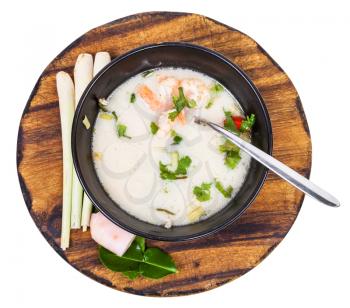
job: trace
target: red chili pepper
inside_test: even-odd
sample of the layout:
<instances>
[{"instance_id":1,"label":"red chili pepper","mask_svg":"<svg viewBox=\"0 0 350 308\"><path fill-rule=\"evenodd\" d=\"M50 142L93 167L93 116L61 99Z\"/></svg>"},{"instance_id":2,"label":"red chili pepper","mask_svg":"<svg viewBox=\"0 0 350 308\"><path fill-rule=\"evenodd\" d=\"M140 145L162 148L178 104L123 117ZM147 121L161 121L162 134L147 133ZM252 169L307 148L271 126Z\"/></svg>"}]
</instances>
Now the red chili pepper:
<instances>
[{"instance_id":1,"label":"red chili pepper","mask_svg":"<svg viewBox=\"0 0 350 308\"><path fill-rule=\"evenodd\" d=\"M235 125L237 128L239 130L241 126L243 120L244 119L238 116L231 116L233 121L234 121Z\"/></svg>"},{"instance_id":2,"label":"red chili pepper","mask_svg":"<svg viewBox=\"0 0 350 308\"><path fill-rule=\"evenodd\" d=\"M244 119L238 116L234 116L232 115L231 117L237 129L240 130L241 125ZM225 118L224 123L225 126L227 122Z\"/></svg>"}]
</instances>

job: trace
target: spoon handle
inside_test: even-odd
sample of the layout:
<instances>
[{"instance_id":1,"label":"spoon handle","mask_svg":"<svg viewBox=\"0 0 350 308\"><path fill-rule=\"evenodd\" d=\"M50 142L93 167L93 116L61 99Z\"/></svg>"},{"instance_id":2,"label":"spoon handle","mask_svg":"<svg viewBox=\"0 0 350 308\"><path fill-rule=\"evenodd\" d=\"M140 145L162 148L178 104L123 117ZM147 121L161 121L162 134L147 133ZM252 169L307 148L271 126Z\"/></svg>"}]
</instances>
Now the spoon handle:
<instances>
[{"instance_id":1,"label":"spoon handle","mask_svg":"<svg viewBox=\"0 0 350 308\"><path fill-rule=\"evenodd\" d=\"M209 122L201 121L209 126L226 137L256 160L269 169L275 173L306 194L329 206L336 207L340 206L340 202L333 196L301 175L295 171L271 156L267 154L253 145L243 140L234 134L220 126L216 124Z\"/></svg>"}]
</instances>

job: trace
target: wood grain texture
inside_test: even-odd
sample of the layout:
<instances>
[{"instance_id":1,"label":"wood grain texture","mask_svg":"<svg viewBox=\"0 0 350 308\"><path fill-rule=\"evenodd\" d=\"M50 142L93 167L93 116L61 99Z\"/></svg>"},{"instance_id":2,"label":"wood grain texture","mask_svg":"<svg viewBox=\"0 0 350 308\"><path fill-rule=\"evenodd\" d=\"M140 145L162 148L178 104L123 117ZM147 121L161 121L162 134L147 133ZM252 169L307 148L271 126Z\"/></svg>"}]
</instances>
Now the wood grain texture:
<instances>
[{"instance_id":1,"label":"wood grain texture","mask_svg":"<svg viewBox=\"0 0 350 308\"><path fill-rule=\"evenodd\" d=\"M269 175L260 193L252 205L236 222L217 234L201 239L176 243L148 241L148 245L160 247L171 254L179 268L179 273L157 280L141 278L131 281L118 273L114 273L103 267L98 260L96 244L91 240L89 232L74 230L71 235L71 248L64 252L59 248L60 236L62 189L62 151L58 99L55 86L55 75L59 70L64 70L71 74L77 56L83 52L94 54L99 51L109 51L113 58L141 45L171 41L184 41L204 46L221 53L243 69L260 91L270 114L273 131L273 156L305 175L309 176L311 165L311 142L307 123L298 94L289 78L273 59L252 39L243 33L205 17L193 14L160 12L154 12L130 16L104 25L89 31L70 45L51 62L41 75L26 105L20 125L18 137L17 159L19 180L27 207L36 224L51 246L69 263L84 274L99 282L116 289L139 295L160 296L169 296L191 294L211 289L239 277L259 264L276 246L286 235L296 218L302 204L304 195L273 174Z\"/></svg>"}]
</instances>

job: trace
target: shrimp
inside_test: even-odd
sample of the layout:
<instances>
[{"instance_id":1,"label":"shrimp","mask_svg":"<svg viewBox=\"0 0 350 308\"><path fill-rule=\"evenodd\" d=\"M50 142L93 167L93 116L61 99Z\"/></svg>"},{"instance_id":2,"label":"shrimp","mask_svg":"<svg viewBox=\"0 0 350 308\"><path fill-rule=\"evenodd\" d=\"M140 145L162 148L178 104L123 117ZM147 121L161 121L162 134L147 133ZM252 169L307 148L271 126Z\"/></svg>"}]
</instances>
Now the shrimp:
<instances>
[{"instance_id":1,"label":"shrimp","mask_svg":"<svg viewBox=\"0 0 350 308\"><path fill-rule=\"evenodd\" d=\"M138 92L141 97L149 106L152 110L157 112L166 110L168 107L160 101L155 93L146 85L140 85L138 89Z\"/></svg>"},{"instance_id":2,"label":"shrimp","mask_svg":"<svg viewBox=\"0 0 350 308\"><path fill-rule=\"evenodd\" d=\"M185 110L182 110L175 119L173 122L169 117L169 112L171 112L172 111L163 112L160 116L158 121L158 125L159 129L157 133L158 137L164 137L168 135L169 133L174 127L176 123L180 123L181 125L185 125L186 123L186 117Z\"/></svg>"},{"instance_id":3,"label":"shrimp","mask_svg":"<svg viewBox=\"0 0 350 308\"><path fill-rule=\"evenodd\" d=\"M199 79L195 78L188 78L183 80L182 80L180 85L183 87L184 92L185 96L196 101L196 102L200 107L204 105L208 102L210 98L210 94L209 87L204 82Z\"/></svg>"},{"instance_id":4,"label":"shrimp","mask_svg":"<svg viewBox=\"0 0 350 308\"><path fill-rule=\"evenodd\" d=\"M178 115L175 120L175 121L181 123L179 124L185 125L186 123L186 119L185 110L182 110Z\"/></svg>"},{"instance_id":5,"label":"shrimp","mask_svg":"<svg viewBox=\"0 0 350 308\"><path fill-rule=\"evenodd\" d=\"M175 77L169 76L160 75L159 77L158 75L158 81L160 88L160 94L164 101L172 103L172 97L174 96L178 96L178 89L180 85L180 80L176 79Z\"/></svg>"}]
</instances>

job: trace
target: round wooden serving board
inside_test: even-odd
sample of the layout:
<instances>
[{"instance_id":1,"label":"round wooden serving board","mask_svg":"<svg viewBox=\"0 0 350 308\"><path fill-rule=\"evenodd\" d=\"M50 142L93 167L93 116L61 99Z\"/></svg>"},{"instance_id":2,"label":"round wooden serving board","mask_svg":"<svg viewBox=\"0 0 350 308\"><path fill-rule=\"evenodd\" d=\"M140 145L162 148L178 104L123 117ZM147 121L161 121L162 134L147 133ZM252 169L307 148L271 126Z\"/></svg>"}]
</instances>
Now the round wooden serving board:
<instances>
[{"instance_id":1,"label":"round wooden serving board","mask_svg":"<svg viewBox=\"0 0 350 308\"><path fill-rule=\"evenodd\" d=\"M211 19L195 14L160 12L153 12L135 15L120 19L91 30L72 43L51 62L43 72L34 88L23 113L18 136L17 161L20 184L27 207L37 226L51 246L71 265L84 274L101 283L116 289L139 295L160 296L171 296L198 293L214 288L239 277L259 264L280 242L284 238L294 222L301 207L304 195L281 179L270 173L260 193L252 205L236 222L217 234L201 239L175 243L168 242L148 241L147 245L159 247L170 253L177 265L179 272L159 280L141 278L131 281L119 273L114 273L102 266L98 259L97 244L90 238L90 233L79 230L72 231L70 248L63 252L60 247L60 237L62 190L62 150L58 99L56 91L55 76L58 71L63 70L72 74L77 55L84 52L94 54L99 51L108 51L113 58L142 45L171 41L182 41L201 45L221 53L244 70L259 90L267 106L272 123L273 133L273 155L305 176L309 176L311 165L311 142L307 123L297 91L286 74L279 66L253 39L238 31Z\"/></svg>"}]
</instances>

